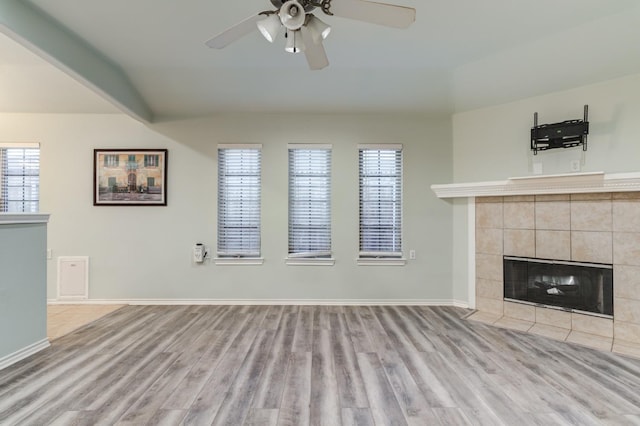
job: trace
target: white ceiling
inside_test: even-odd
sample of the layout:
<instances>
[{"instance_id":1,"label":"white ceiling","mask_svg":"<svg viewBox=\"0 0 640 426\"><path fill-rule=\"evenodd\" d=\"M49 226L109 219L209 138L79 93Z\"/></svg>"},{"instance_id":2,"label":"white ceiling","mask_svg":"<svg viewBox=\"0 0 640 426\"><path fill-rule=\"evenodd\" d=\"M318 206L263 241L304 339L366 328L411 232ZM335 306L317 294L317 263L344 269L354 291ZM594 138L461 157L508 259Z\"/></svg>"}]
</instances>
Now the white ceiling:
<instances>
[{"instance_id":1,"label":"white ceiling","mask_svg":"<svg viewBox=\"0 0 640 426\"><path fill-rule=\"evenodd\" d=\"M636 0L463 0L449 1L387 0L417 9L417 21L406 31L316 14L333 27L325 46L331 65L322 71L309 71L304 56L285 53L283 36L271 45L256 32L220 51L207 48L203 42L233 24L260 11L273 8L268 0L207 1L203 0L27 0L25 7L37 8L65 30L95 49L100 57L122 71L156 118L200 116L224 111L311 112L406 112L430 114L448 114L640 72L640 2ZM114 112L108 89L97 96L75 80L92 84L76 72L72 78L27 50L24 46L50 61L47 46L24 42L18 29L7 32L21 44L0 36L0 111L38 112Z\"/></svg>"}]
</instances>

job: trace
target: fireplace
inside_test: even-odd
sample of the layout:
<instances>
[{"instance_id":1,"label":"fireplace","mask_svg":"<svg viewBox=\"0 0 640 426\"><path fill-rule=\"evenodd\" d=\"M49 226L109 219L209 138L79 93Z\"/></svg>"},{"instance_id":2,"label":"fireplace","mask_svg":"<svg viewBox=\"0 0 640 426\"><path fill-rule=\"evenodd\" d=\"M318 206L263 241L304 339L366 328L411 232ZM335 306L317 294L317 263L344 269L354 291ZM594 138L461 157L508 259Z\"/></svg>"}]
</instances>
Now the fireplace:
<instances>
[{"instance_id":1,"label":"fireplace","mask_svg":"<svg viewBox=\"0 0 640 426\"><path fill-rule=\"evenodd\" d=\"M504 299L508 301L526 302L536 305L561 308L568 311L603 315L609 317L613 317L613 265L526 258L510 256L504 256Z\"/></svg>"}]
</instances>

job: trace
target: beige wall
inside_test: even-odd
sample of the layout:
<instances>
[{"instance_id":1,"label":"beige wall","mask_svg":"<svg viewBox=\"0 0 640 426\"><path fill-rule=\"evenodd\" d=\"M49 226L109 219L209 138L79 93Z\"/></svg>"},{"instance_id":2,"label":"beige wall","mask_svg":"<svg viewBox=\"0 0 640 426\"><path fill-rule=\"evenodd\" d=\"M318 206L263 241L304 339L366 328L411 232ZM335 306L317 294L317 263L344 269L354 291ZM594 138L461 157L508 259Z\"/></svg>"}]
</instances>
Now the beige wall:
<instances>
[{"instance_id":1,"label":"beige wall","mask_svg":"<svg viewBox=\"0 0 640 426\"><path fill-rule=\"evenodd\" d=\"M56 115L0 114L0 130L3 140L41 142L41 211L51 213L48 242L54 256L48 265L48 298L56 298L56 257L61 256L90 255L90 298L111 300L152 299L308 300L449 301L453 299L451 284L451 205L437 198L429 189L430 183L452 180L451 124L449 119L428 120L421 116L314 115L254 114L230 115L155 124L152 130L122 115ZM263 266L221 266L210 263L194 265L191 259L192 246L200 241L215 251L216 233L216 148L218 143L263 143L263 165L262 245L265 261ZM415 249L418 257L403 267L365 267L356 265L358 246L358 194L357 147L358 143L400 143L404 145L404 249ZM287 143L333 143L333 245L336 263L333 267L286 266L284 262L287 251ZM168 207L93 207L92 202L93 148L168 148Z\"/></svg>"},{"instance_id":2,"label":"beige wall","mask_svg":"<svg viewBox=\"0 0 640 426\"><path fill-rule=\"evenodd\" d=\"M637 124L640 113L640 74L623 78L492 107L457 114L453 116L454 160L454 182L497 180L533 174L532 163L541 163L544 174L566 173L571 172L570 163L574 160L580 160L583 171L627 172L639 170L637 160L640 156L640 128ZM555 123L569 119L582 119L584 104L589 104L590 131L588 150L585 154L580 148L550 150L534 156L530 149L530 129L533 125L533 112L539 112L539 124Z\"/></svg>"}]
</instances>

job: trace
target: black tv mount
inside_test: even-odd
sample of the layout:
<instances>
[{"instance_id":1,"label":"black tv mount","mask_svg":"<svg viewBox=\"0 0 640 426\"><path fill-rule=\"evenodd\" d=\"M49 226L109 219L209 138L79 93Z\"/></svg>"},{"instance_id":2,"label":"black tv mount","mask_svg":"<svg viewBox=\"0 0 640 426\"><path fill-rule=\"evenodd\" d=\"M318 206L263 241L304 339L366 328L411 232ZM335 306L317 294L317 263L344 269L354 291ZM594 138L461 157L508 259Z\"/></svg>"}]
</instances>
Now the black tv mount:
<instances>
[{"instance_id":1,"label":"black tv mount","mask_svg":"<svg viewBox=\"0 0 640 426\"><path fill-rule=\"evenodd\" d=\"M531 148L536 156L539 151L558 148L568 148L582 145L583 151L587 151L587 137L589 133L588 112L588 105L584 105L584 119L569 120L557 123L538 125L538 113L534 112L534 126L531 130Z\"/></svg>"}]
</instances>

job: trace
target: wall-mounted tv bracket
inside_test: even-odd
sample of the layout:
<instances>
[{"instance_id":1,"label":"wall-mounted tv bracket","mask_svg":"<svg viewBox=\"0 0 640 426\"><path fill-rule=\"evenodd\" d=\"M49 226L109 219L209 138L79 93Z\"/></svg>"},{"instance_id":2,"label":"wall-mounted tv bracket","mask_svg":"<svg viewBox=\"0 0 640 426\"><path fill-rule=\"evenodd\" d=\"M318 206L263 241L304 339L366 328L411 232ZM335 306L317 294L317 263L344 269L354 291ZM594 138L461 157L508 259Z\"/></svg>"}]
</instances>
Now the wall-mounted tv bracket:
<instances>
[{"instance_id":1,"label":"wall-mounted tv bracket","mask_svg":"<svg viewBox=\"0 0 640 426\"><path fill-rule=\"evenodd\" d=\"M534 112L534 126L531 130L531 148L536 156L539 151L557 148L568 148L582 145L583 151L587 151L587 137L589 132L588 113L588 105L584 105L584 119L569 120L557 123L538 125L538 113Z\"/></svg>"}]
</instances>

